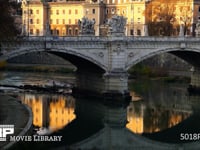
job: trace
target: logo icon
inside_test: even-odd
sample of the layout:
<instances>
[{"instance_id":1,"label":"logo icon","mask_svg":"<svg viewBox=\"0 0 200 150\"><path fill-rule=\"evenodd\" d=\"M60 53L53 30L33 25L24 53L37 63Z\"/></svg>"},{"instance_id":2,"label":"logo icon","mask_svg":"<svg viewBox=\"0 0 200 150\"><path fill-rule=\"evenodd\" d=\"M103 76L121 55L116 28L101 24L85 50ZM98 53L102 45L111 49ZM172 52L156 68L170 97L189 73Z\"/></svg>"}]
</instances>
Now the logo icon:
<instances>
[{"instance_id":1,"label":"logo icon","mask_svg":"<svg viewBox=\"0 0 200 150\"><path fill-rule=\"evenodd\" d=\"M0 125L0 141L6 141L6 136L10 134L14 134L14 125Z\"/></svg>"}]
</instances>

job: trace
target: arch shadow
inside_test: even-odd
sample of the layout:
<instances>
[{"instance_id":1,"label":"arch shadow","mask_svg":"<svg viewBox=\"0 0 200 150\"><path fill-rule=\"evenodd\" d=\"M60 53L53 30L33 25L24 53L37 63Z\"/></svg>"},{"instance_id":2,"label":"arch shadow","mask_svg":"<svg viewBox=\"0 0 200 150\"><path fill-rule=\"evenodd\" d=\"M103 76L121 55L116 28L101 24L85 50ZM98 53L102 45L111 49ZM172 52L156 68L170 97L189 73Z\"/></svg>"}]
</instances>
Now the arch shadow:
<instances>
[{"instance_id":1,"label":"arch shadow","mask_svg":"<svg viewBox=\"0 0 200 150\"><path fill-rule=\"evenodd\" d=\"M130 69L131 67L140 62L142 62L142 61L157 55L165 53L169 53L174 55L184 60L190 64L196 67L200 67L200 60L199 62L200 56L200 49L188 48L184 49L176 48L166 48L168 49L164 48L166 49L160 49L156 51L150 52L148 54L148 52L143 55L139 58L139 57L136 59L133 58L126 66L126 70Z\"/></svg>"},{"instance_id":2,"label":"arch shadow","mask_svg":"<svg viewBox=\"0 0 200 150\"><path fill-rule=\"evenodd\" d=\"M12 51L1 56L0 58L4 60L8 60L21 55L24 55L28 53L36 52L44 52L52 54L62 58L68 61L78 68L80 70L96 71L100 72L104 72L108 69L107 68L104 64L92 57L79 51L75 49L68 48L64 49L52 49L36 48L32 48L26 49L28 48L22 48L24 49L16 50Z\"/></svg>"}]
</instances>

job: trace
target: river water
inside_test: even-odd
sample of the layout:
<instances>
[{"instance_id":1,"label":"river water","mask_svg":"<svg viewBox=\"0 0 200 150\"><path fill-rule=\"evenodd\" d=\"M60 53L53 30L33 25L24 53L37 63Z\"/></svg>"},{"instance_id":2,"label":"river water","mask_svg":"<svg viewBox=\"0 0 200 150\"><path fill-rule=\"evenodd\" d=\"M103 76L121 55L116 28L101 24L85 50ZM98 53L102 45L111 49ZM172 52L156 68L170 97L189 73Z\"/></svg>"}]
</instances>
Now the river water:
<instances>
[{"instance_id":1,"label":"river water","mask_svg":"<svg viewBox=\"0 0 200 150\"><path fill-rule=\"evenodd\" d=\"M124 110L128 114L123 118L127 122L126 127L132 132L158 141L172 143L180 143L180 134L185 132L198 133L200 130L200 122L197 114L198 114L199 97L189 95L187 91L188 82L184 80L172 82L167 80L153 79L144 79L140 80L130 80L129 82L130 92L132 99L130 103ZM1 90L15 96L23 102L21 103L28 105L31 109L33 113L33 123L37 134L44 135L55 134L64 136L65 143L69 144L80 141L94 134L104 127L105 122L103 121L105 117L104 108L105 108L102 103L93 99L79 98L81 97L76 98L69 94L44 93L31 91L25 91L13 88L9 88L1 87ZM0 84L13 85L50 85L54 84L61 85L76 85L75 80L75 76L72 74L41 73L17 72L0 72Z\"/></svg>"}]
</instances>

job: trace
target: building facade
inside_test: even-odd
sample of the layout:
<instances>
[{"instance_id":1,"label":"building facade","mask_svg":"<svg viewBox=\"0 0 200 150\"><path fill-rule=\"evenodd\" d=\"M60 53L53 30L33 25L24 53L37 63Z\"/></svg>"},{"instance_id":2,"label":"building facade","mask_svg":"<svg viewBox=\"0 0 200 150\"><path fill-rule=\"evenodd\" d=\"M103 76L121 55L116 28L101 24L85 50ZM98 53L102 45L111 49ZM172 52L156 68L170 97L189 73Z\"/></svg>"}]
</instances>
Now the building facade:
<instances>
[{"instance_id":1,"label":"building facade","mask_svg":"<svg viewBox=\"0 0 200 150\"><path fill-rule=\"evenodd\" d=\"M49 0L23 0L22 5L22 24L23 28L22 33L29 36L43 36L48 33L55 36L75 36L79 35L80 30L78 25L78 21L84 17L95 20L95 35L97 36L101 35L102 36L107 35L108 31L108 27L107 23L110 18L114 15L119 15L123 16L127 18L127 22L125 32L126 36L145 36L149 35L166 36L175 36L179 35L181 26L184 30L184 35L195 35L197 32L196 24L200 22L200 0L87 0L83 1ZM200 34L200 24L199 26L199 30L198 34Z\"/></svg>"},{"instance_id":2,"label":"building facade","mask_svg":"<svg viewBox=\"0 0 200 150\"><path fill-rule=\"evenodd\" d=\"M121 15L127 18L126 35L131 36L136 35L140 36L144 35L145 15L144 17L145 4L145 0L136 0L132 1L128 0L97 0L75 1L63 1L61 0L45 2L38 0L34 0L30 1L24 0L22 3L22 12L23 34L30 36L42 36L47 34L49 27L51 35L60 36L77 36L79 33L78 20L80 20L84 17L95 20L95 36L102 35L106 35L108 28L107 23L110 18L114 15Z\"/></svg>"}]
</instances>

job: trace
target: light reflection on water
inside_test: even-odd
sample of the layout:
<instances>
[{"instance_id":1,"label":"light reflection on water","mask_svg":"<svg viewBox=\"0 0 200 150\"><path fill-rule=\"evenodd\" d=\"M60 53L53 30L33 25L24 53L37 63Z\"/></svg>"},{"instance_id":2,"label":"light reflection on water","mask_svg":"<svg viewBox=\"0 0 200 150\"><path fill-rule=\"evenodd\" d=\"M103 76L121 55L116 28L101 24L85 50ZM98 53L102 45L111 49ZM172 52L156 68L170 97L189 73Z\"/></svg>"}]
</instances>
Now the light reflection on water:
<instances>
[{"instance_id":1,"label":"light reflection on water","mask_svg":"<svg viewBox=\"0 0 200 150\"><path fill-rule=\"evenodd\" d=\"M151 133L161 131L165 129L173 127L187 118L191 115L192 111L187 102L184 94L182 94L186 92L181 90L185 88L181 85L170 85L166 84L164 89L162 89L159 83L156 80L155 85L150 85L148 82L149 89L142 87L141 89L147 91L141 91L142 99L138 96L138 92L132 91L131 90L132 100L127 108L127 120L128 122L126 126L129 129L133 132L138 134L147 133ZM46 133L50 133L61 129L68 124L73 121L77 117L75 113L75 100L72 96L68 96L52 94L41 94L21 93L19 97L23 103L28 105L31 109L33 113L33 124L44 129L48 129ZM12 84L16 83L23 84L39 84L49 84L49 79L47 82L47 75L30 73L26 74L27 73L19 74L7 73L1 79L0 83ZM54 75L49 78L55 81L68 83L69 82L74 83L74 76L60 75L58 76ZM88 108L87 112L90 112L90 108ZM144 86L144 83L138 84ZM159 89L154 89L156 87Z\"/></svg>"},{"instance_id":2,"label":"light reflection on water","mask_svg":"<svg viewBox=\"0 0 200 150\"><path fill-rule=\"evenodd\" d=\"M57 130L61 129L76 118L76 116L74 112L75 108L75 102L74 98L70 96L56 95L44 95L39 94L35 95L31 94L26 94L19 96L19 97L23 103L27 105L31 108L33 115L33 125L37 127L43 128L46 133L47 134Z\"/></svg>"},{"instance_id":3,"label":"light reflection on water","mask_svg":"<svg viewBox=\"0 0 200 150\"><path fill-rule=\"evenodd\" d=\"M76 118L75 109L75 99L71 96L58 95L32 94L24 94L19 97L22 101L22 103L27 104L31 109L33 113L33 125L42 128L46 130L44 134L47 134L61 129L65 126L71 122ZM167 108L162 109L150 107L143 102L142 100L138 101L132 101L127 108L127 120L128 122L126 126L129 129L133 132L138 134L147 133L151 133L161 131L168 128L172 127L181 122L190 116L192 112L188 111L172 109L165 109Z\"/></svg>"},{"instance_id":4,"label":"light reflection on water","mask_svg":"<svg viewBox=\"0 0 200 150\"><path fill-rule=\"evenodd\" d=\"M129 106L127 108L127 118L128 122L126 126L129 129L133 132L138 134L147 133L152 133L161 131L165 129L170 128L176 125L189 117L192 113L192 111L188 111L172 109L168 109L164 108L163 109L148 107L147 105L146 107L144 103L137 101L139 102L131 102Z\"/></svg>"}]
</instances>

